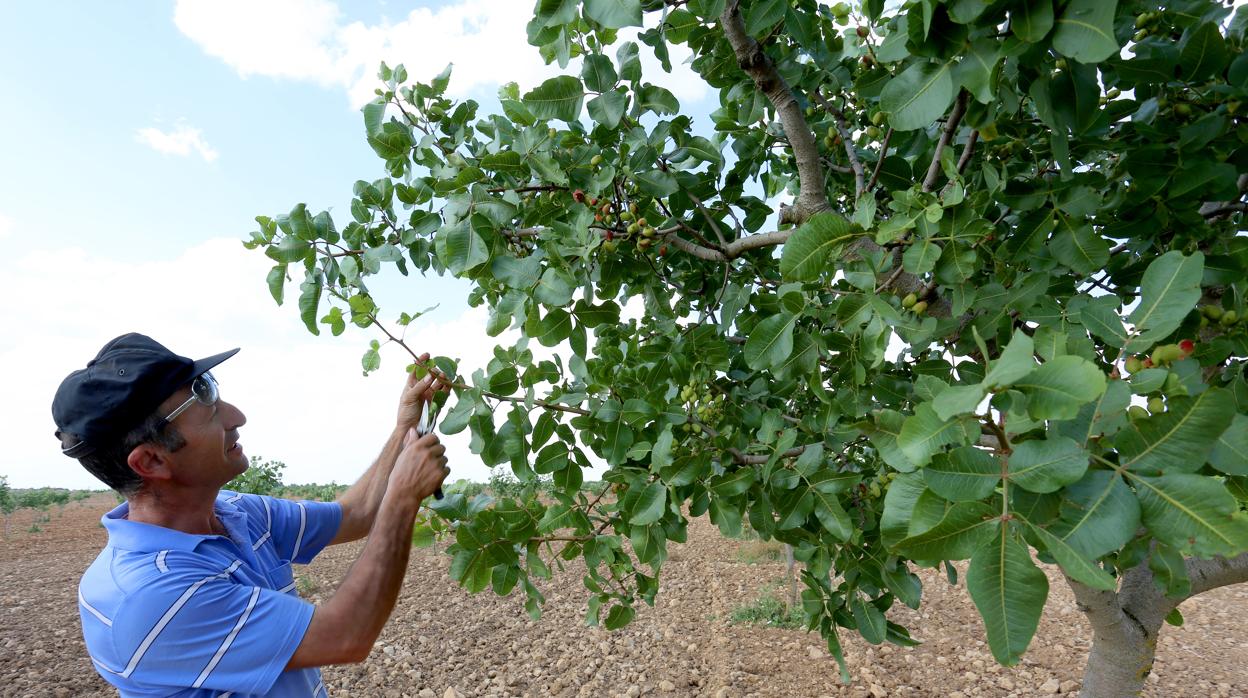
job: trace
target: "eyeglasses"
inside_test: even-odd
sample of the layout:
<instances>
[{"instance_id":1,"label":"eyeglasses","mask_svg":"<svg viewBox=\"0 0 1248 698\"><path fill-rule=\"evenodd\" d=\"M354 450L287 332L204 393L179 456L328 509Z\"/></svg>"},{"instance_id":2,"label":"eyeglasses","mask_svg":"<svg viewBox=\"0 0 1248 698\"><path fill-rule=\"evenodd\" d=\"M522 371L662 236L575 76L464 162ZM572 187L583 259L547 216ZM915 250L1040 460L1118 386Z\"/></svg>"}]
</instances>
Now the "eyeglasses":
<instances>
[{"instance_id":1,"label":"eyeglasses","mask_svg":"<svg viewBox=\"0 0 1248 698\"><path fill-rule=\"evenodd\" d=\"M193 380L191 384L191 397L163 418L163 426L170 423L194 403L198 402L206 406L213 406L219 400L219 388L217 382L210 372L205 372Z\"/></svg>"}]
</instances>

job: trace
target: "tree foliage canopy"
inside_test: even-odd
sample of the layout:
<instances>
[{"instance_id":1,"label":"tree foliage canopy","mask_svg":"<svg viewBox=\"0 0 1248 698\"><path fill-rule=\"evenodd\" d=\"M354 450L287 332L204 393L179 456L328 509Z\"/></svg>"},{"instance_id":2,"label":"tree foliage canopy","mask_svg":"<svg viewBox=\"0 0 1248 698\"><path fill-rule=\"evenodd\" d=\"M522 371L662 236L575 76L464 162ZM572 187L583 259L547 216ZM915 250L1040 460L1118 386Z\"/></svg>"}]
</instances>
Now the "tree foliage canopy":
<instances>
[{"instance_id":1,"label":"tree foliage canopy","mask_svg":"<svg viewBox=\"0 0 1248 698\"><path fill-rule=\"evenodd\" d=\"M808 0L539 0L527 36L544 58L567 71L528 90L511 83L499 90L501 114L446 97L450 69L427 84L411 83L402 67L381 67L379 97L363 109L367 142L385 163L386 177L356 183L349 222L297 205L286 215L262 217L248 244L275 260L268 286L280 304L289 276L299 281L298 308L307 329L386 326L367 282L381 273L448 273L472 281L471 305L488 305L491 337L514 327L521 339L497 347L487 368L466 377L447 356L434 362L458 382L442 431L471 430L473 451L527 483L553 475L553 498L445 499L435 510L454 525L451 574L469 590L524 591L535 615L542 599L533 582L559 560L585 559L590 623L624 626L639 599L653 603L668 541L683 542L688 518L707 514L725 535L744 527L793 545L803 568L802 610L840 661L837 628L853 629L871 642L912 642L884 613L897 601L917 608L922 588L911 567L969 559L965 580L999 662L1016 663L1035 631L1049 588L1036 560L1055 562L1077 584L1108 591L1124 571L1144 565L1176 596L1188 586L1183 557L1234 556L1248 549L1248 384L1245 379L1248 240L1241 231L1248 169L1248 126L1241 117L1248 81L1244 15L1210 0L1153 3L1124 0L911 0L886 13L883 0L831 7ZM649 51L667 69L674 44L692 52L691 67L720 97L707 122L683 114L676 96L643 76L640 54ZM614 496L592 499L579 489L592 455L606 462ZM362 359L366 372L380 363L376 340ZM553 359L534 358L533 343L559 350Z\"/></svg>"}]
</instances>

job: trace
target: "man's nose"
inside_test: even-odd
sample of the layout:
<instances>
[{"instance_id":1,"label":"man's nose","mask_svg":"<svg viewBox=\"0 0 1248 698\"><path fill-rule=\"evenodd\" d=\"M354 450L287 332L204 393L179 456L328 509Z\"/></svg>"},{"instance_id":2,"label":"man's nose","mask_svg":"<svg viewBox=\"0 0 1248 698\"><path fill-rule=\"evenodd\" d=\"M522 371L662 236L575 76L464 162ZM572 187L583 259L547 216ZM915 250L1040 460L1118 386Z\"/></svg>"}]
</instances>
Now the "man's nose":
<instances>
[{"instance_id":1,"label":"man's nose","mask_svg":"<svg viewBox=\"0 0 1248 698\"><path fill-rule=\"evenodd\" d=\"M221 401L221 408L225 417L224 421L227 429L234 430L246 424L246 417L240 409L232 404L225 401Z\"/></svg>"}]
</instances>

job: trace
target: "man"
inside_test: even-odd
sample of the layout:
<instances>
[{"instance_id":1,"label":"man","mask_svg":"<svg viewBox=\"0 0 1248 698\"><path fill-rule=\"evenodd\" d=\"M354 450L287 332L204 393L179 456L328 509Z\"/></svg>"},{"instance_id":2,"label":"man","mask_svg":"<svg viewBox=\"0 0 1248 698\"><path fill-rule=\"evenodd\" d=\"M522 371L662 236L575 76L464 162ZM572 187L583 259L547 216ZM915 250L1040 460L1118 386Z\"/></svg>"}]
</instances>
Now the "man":
<instances>
[{"instance_id":1,"label":"man","mask_svg":"<svg viewBox=\"0 0 1248 698\"><path fill-rule=\"evenodd\" d=\"M372 467L334 503L294 502L219 489L249 466L237 432L246 420L240 409L221 399L210 369L236 353L236 349L194 362L139 334L127 334L110 341L85 368L71 373L57 390L52 409L63 451L127 499L101 519L110 542L82 578L78 599L87 649L98 672L125 696L327 696L317 666L364 661L394 606L408 560L411 531L420 503L440 486L447 473L445 450L434 435L417 436L414 427L434 390L433 376L409 377L401 397L397 425ZM366 546L333 596L319 607L298 598L290 564L306 564L326 546L356 540L368 535Z\"/></svg>"}]
</instances>

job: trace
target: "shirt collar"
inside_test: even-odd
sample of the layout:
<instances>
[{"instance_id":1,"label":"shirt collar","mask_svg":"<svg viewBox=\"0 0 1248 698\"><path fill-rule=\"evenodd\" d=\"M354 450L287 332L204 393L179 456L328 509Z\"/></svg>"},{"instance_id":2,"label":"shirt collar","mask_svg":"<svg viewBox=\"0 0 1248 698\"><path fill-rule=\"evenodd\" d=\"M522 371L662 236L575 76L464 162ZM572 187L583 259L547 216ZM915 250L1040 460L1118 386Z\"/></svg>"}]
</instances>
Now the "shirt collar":
<instances>
[{"instance_id":1,"label":"shirt collar","mask_svg":"<svg viewBox=\"0 0 1248 698\"><path fill-rule=\"evenodd\" d=\"M129 511L129 502L124 502L101 517L101 522L109 535L109 546L136 552L154 552L162 550L173 550L191 552L203 541L215 539L228 540L225 536L212 534L206 535L191 534L156 525L132 521L127 518ZM226 501L224 497L219 496L214 504L214 511L224 524L229 525L224 519L237 519L246 515L234 504Z\"/></svg>"}]
</instances>

